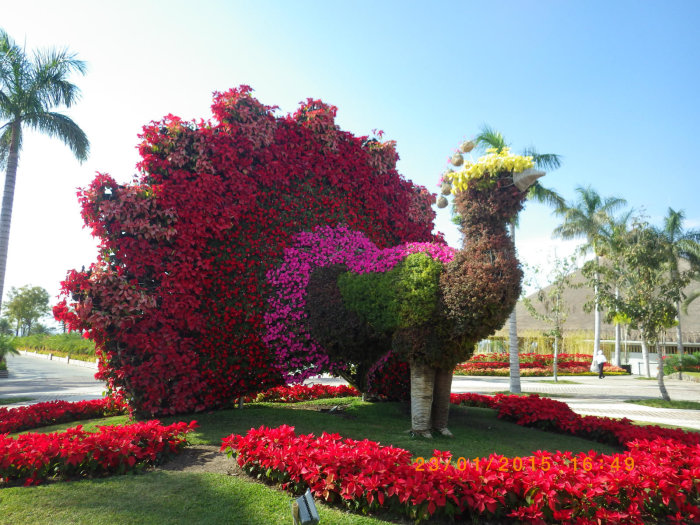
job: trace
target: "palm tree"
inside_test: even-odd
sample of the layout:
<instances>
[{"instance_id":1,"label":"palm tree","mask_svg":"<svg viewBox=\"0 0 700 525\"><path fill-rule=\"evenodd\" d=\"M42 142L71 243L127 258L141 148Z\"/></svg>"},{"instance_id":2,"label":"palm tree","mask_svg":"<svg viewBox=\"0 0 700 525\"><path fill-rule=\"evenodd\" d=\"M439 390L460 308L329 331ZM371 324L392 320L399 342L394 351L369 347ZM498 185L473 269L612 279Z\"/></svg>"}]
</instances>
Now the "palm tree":
<instances>
[{"instance_id":1,"label":"palm tree","mask_svg":"<svg viewBox=\"0 0 700 525\"><path fill-rule=\"evenodd\" d=\"M5 183L0 218L0 305L2 304L12 211L19 154L22 148L23 130L24 125L61 140L69 147L79 161L86 160L89 149L89 141L81 128L65 115L51 111L53 107L62 105L69 107L80 98L80 90L66 78L74 71L84 74L86 65L66 50L50 50L38 52L31 58L8 35L4 30L0 29L0 166L6 167Z\"/></svg>"},{"instance_id":2,"label":"palm tree","mask_svg":"<svg viewBox=\"0 0 700 525\"><path fill-rule=\"evenodd\" d=\"M509 351L510 373L510 393L521 393L518 338L517 333L517 321L515 307L509 317ZM528 189L527 199L559 208L565 204L563 198L553 190L546 188L537 181ZM483 149L492 148L499 152L508 147L504 137L501 133L488 126L484 126L474 142ZM546 170L551 170L560 167L561 162L559 154L540 154L533 148L528 148L522 154L532 156L536 166ZM518 223L518 216L509 225L511 240L515 245L515 229Z\"/></svg>"},{"instance_id":3,"label":"palm tree","mask_svg":"<svg viewBox=\"0 0 700 525\"><path fill-rule=\"evenodd\" d=\"M615 257L622 253L626 240L629 227L629 222L635 210L630 209L619 217L609 217L608 223L604 226L601 234L604 242L601 248L603 255ZM622 323L620 317L616 315L615 320L615 346L613 364L619 367L621 363L620 362L622 331ZM615 292L616 298L620 299L620 290L617 279L615 285Z\"/></svg>"},{"instance_id":4,"label":"palm tree","mask_svg":"<svg viewBox=\"0 0 700 525\"><path fill-rule=\"evenodd\" d=\"M585 251L592 250L595 257L595 265L599 268L600 258L604 251L606 226L609 222L612 214L627 203L624 199L615 197L602 198L595 190L589 187L577 187L578 201L571 205L567 204L555 211L564 217L562 224L555 229L553 234L566 240L582 237L586 238ZM594 356L598 353L600 346L600 338L601 320L598 289L600 276L597 269L594 274Z\"/></svg>"},{"instance_id":5,"label":"palm tree","mask_svg":"<svg viewBox=\"0 0 700 525\"><path fill-rule=\"evenodd\" d=\"M682 259L688 262L693 270L700 271L700 234L699 230L684 230L683 225L685 214L683 210L676 211L669 207L663 228L656 230L659 236L665 240L664 244L667 248L667 256L670 267L671 278L676 282L680 273L679 262ZM679 299L676 303L677 319L677 348L679 357L682 361L684 353L682 340L681 311L681 304Z\"/></svg>"}]
</instances>

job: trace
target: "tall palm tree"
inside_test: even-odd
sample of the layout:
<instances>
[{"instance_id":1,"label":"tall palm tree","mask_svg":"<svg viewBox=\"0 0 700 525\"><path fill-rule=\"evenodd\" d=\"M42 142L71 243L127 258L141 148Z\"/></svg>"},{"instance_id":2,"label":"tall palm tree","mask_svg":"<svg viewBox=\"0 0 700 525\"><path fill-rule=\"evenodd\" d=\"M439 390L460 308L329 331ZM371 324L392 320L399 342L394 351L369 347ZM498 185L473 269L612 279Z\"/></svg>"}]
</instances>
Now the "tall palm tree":
<instances>
[{"instance_id":1,"label":"tall palm tree","mask_svg":"<svg viewBox=\"0 0 700 525\"><path fill-rule=\"evenodd\" d=\"M624 199L616 197L608 197L603 199L595 190L588 186L586 187L577 187L575 191L578 195L578 202L556 209L557 213L563 216L563 223L555 229L553 234L565 240L583 237L587 238L584 251L592 250L594 254L596 267L599 266L601 256L605 250L605 243L606 226L609 222L612 214L627 203ZM597 269L594 274L594 356L600 350L600 344L601 316L598 291L600 275Z\"/></svg>"},{"instance_id":2,"label":"tall palm tree","mask_svg":"<svg viewBox=\"0 0 700 525\"><path fill-rule=\"evenodd\" d=\"M604 255L609 255L614 257L621 254L624 249L630 222L634 209L630 209L618 217L610 216L608 222L603 227L601 234L603 242L601 249ZM621 363L620 361L622 332L622 323L618 317L615 323L615 347L613 360L613 364L619 367ZM615 283L615 295L619 300L620 294L620 290L617 280Z\"/></svg>"},{"instance_id":3,"label":"tall palm tree","mask_svg":"<svg viewBox=\"0 0 700 525\"><path fill-rule=\"evenodd\" d=\"M86 68L85 63L66 50L50 50L35 52L31 59L9 36L4 30L0 29L0 167L6 167L5 183L0 218L0 306L3 293L15 186L19 155L23 140L23 130L25 126L61 140L69 147L79 161L86 160L89 149L89 142L84 132L68 116L51 111L56 106L71 107L79 98L80 90L66 78L74 71L84 74Z\"/></svg>"},{"instance_id":4,"label":"tall palm tree","mask_svg":"<svg viewBox=\"0 0 700 525\"><path fill-rule=\"evenodd\" d=\"M509 352L510 374L510 393L521 393L520 370L516 312L514 308L509 317ZM553 190L546 188L537 181L528 189L527 199L559 208L564 205L564 199ZM473 142L482 149L493 148L498 152L508 147L504 137L501 133L488 126L484 126ZM522 154L532 156L536 166L541 169L550 170L560 167L561 163L560 156L555 154L540 154L533 148L528 148ZM518 223L518 217L508 225L512 242L515 243L515 229Z\"/></svg>"},{"instance_id":5,"label":"tall palm tree","mask_svg":"<svg viewBox=\"0 0 700 525\"><path fill-rule=\"evenodd\" d=\"M660 237L665 240L664 244L667 248L667 256L670 267L671 278L676 281L680 273L679 263L681 259L687 261L695 272L700 271L700 230L685 230L682 225L686 215L683 210L676 211L669 207L664 223L663 228L656 230ZM678 355L682 359L684 351L682 340L681 311L681 304L679 299L676 303L677 321L677 347Z\"/></svg>"}]
</instances>

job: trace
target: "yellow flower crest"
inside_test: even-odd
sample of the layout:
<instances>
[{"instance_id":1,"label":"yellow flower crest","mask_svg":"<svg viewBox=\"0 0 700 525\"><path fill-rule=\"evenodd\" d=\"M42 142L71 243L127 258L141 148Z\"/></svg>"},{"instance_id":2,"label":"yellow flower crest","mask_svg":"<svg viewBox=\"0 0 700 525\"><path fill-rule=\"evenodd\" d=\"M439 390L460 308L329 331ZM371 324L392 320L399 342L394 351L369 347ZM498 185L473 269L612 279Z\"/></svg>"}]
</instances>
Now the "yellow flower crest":
<instances>
[{"instance_id":1,"label":"yellow flower crest","mask_svg":"<svg viewBox=\"0 0 700 525\"><path fill-rule=\"evenodd\" d=\"M511 154L509 148L503 148L500 152L493 148L489 148L486 154L473 163L466 161L459 171L449 173L444 176L444 179L452 183L452 194L461 191L465 191L472 181L476 181L480 186L487 187L494 183L500 174L506 172L517 173L533 167L534 163L532 156L524 156Z\"/></svg>"}]
</instances>

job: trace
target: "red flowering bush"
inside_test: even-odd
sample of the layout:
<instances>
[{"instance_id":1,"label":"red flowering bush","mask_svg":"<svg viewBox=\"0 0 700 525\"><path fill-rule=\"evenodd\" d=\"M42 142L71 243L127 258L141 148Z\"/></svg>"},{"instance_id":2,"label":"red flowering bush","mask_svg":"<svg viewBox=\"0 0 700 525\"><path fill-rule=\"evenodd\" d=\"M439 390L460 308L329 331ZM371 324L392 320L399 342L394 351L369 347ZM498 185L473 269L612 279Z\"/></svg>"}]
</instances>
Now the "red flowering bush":
<instances>
[{"instance_id":1,"label":"red flowering bush","mask_svg":"<svg viewBox=\"0 0 700 525\"><path fill-rule=\"evenodd\" d=\"M22 483L26 486L37 484L48 479L71 479L100 476L113 473L121 474L140 469L149 464L155 464L178 452L186 443L185 434L197 428L196 422L185 423L181 422L163 426L156 420L130 425L104 426L94 433L85 432L80 425L62 432L49 434L24 434L14 438L0 434L0 485Z\"/></svg>"},{"instance_id":2,"label":"red flowering bush","mask_svg":"<svg viewBox=\"0 0 700 525\"><path fill-rule=\"evenodd\" d=\"M15 433L34 428L85 419L99 418L107 416L118 415L126 413L128 407L123 401L110 397L100 399L75 402L59 401L44 402L26 406L12 408L0 407L0 434L7 433Z\"/></svg>"},{"instance_id":3,"label":"red flowering bush","mask_svg":"<svg viewBox=\"0 0 700 525\"><path fill-rule=\"evenodd\" d=\"M172 115L143 129L138 178L131 184L119 184L106 174L99 174L90 186L79 193L84 221L101 242L99 259L85 271L70 271L63 285L64 299L53 312L72 329L84 330L95 343L100 361L98 376L114 391L122 389L138 415L183 413L226 406L240 396L278 386L288 374L262 339L270 284L265 277L275 268L295 235L320 225L343 226L366 235L379 248L410 242L441 241L432 232L434 195L404 179L397 171L394 144L356 136L340 130L334 123L336 108L310 99L294 114L281 117L255 99L247 86L214 95L213 122L187 123Z\"/></svg>"},{"instance_id":4,"label":"red flowering bush","mask_svg":"<svg viewBox=\"0 0 700 525\"><path fill-rule=\"evenodd\" d=\"M326 398L341 397L354 397L359 396L359 392L351 386L343 385L334 386L319 384L311 385L297 385L274 387L263 392L259 393L255 396L246 396L245 402L279 402L293 403L310 400Z\"/></svg>"},{"instance_id":5,"label":"red flowering bush","mask_svg":"<svg viewBox=\"0 0 700 525\"><path fill-rule=\"evenodd\" d=\"M222 450L235 455L238 465L251 474L297 493L309 488L315 497L364 512L385 509L400 512L418 521L436 515L459 517L460 521L470 521L478 517L491 521L518 520L531 523L638 523L645 522L694 523L700 519L698 480L700 473L700 444L690 445L667 439L637 440L629 443L627 453L606 455L591 452L578 454L535 452L532 456L512 459L495 454L470 461L464 458L455 459L450 452L435 451L430 461L412 461L410 452L398 448L381 446L369 440L358 441L325 432L318 438L312 435L295 435L293 428L285 425L274 429L264 427L250 430L246 436L232 435L222 440Z\"/></svg>"},{"instance_id":6,"label":"red flowering bush","mask_svg":"<svg viewBox=\"0 0 700 525\"><path fill-rule=\"evenodd\" d=\"M491 354L477 354L471 357L469 361L456 365L454 373L458 375L509 376L509 353L493 353ZM521 376L543 376L552 375L553 371L552 366L554 358L553 354L520 354L521 370ZM594 375L590 370L591 356L584 354L559 354L557 364L559 375ZM611 375L622 375L628 373L623 369L607 363L605 367L605 373Z\"/></svg>"},{"instance_id":7,"label":"red flowering bush","mask_svg":"<svg viewBox=\"0 0 700 525\"><path fill-rule=\"evenodd\" d=\"M700 433L653 426L636 426L628 418L618 419L594 416L582 416L577 414L565 403L547 398L542 398L535 394L522 396L497 394L493 396L468 393L464 394L451 394L451 403L497 409L499 418L507 419L521 425L534 426L541 429L557 431L612 444L623 446L634 440L645 439L668 439L689 445L700 445Z\"/></svg>"},{"instance_id":8,"label":"red flowering bush","mask_svg":"<svg viewBox=\"0 0 700 525\"><path fill-rule=\"evenodd\" d=\"M388 400L402 401L410 399L410 368L408 363L400 358L393 352L389 352L378 361L368 372L368 395Z\"/></svg>"}]
</instances>

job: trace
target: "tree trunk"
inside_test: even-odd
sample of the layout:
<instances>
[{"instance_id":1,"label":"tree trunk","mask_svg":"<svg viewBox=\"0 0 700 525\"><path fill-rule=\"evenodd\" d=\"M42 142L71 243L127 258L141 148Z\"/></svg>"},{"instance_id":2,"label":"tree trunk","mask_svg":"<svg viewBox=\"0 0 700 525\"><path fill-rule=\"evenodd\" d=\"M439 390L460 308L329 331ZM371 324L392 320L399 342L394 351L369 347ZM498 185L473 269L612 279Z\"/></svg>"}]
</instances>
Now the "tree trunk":
<instances>
[{"instance_id":1,"label":"tree trunk","mask_svg":"<svg viewBox=\"0 0 700 525\"><path fill-rule=\"evenodd\" d=\"M681 365L679 372L679 379L682 379L682 365L683 361L684 349L682 341L681 313L680 301L676 301L676 311L678 324L677 325L677 347L678 355Z\"/></svg>"},{"instance_id":2,"label":"tree trunk","mask_svg":"<svg viewBox=\"0 0 700 525\"><path fill-rule=\"evenodd\" d=\"M7 262L11 221L19 151L20 122L17 121L12 124L12 129L3 196L0 214L0 308L2 305L2 300L4 292L4 285Z\"/></svg>"},{"instance_id":3,"label":"tree trunk","mask_svg":"<svg viewBox=\"0 0 700 525\"><path fill-rule=\"evenodd\" d=\"M649 355L647 343L642 334L641 338L642 356L646 371L647 377L651 379L650 368L649 359Z\"/></svg>"},{"instance_id":4,"label":"tree trunk","mask_svg":"<svg viewBox=\"0 0 700 525\"><path fill-rule=\"evenodd\" d=\"M431 427L444 436L452 436L451 432L447 429L449 414L451 387L453 375L453 368L440 368L436 370L433 397L431 416Z\"/></svg>"},{"instance_id":5,"label":"tree trunk","mask_svg":"<svg viewBox=\"0 0 700 525\"><path fill-rule=\"evenodd\" d=\"M509 317L509 353L510 375L510 392L514 394L521 394L520 368L516 312L515 306ZM509 225L510 237L515 247L515 223L511 221Z\"/></svg>"},{"instance_id":6,"label":"tree trunk","mask_svg":"<svg viewBox=\"0 0 700 525\"><path fill-rule=\"evenodd\" d=\"M621 359L620 355L621 351L621 325L618 321L615 325L615 345L613 363L615 366L620 367L621 363ZM615 290L615 295L616 299L619 299L620 293L618 288L616 285Z\"/></svg>"},{"instance_id":7,"label":"tree trunk","mask_svg":"<svg viewBox=\"0 0 700 525\"><path fill-rule=\"evenodd\" d=\"M662 346L660 346L657 340L656 345L657 354L659 357L658 373L657 375L660 392L662 397L665 401L670 402L671 400L667 390L665 386L664 380L663 359L665 352Z\"/></svg>"},{"instance_id":8,"label":"tree trunk","mask_svg":"<svg viewBox=\"0 0 700 525\"><path fill-rule=\"evenodd\" d=\"M554 342L554 348L553 371L553 376L556 383L558 380L558 341L559 337L555 335Z\"/></svg>"},{"instance_id":9,"label":"tree trunk","mask_svg":"<svg viewBox=\"0 0 700 525\"><path fill-rule=\"evenodd\" d=\"M593 356L597 355L600 348L600 340L601 320L599 300L598 281L599 283L599 274L596 270L594 277L594 345ZM597 267L599 264L599 258L596 254L595 261Z\"/></svg>"},{"instance_id":10,"label":"tree trunk","mask_svg":"<svg viewBox=\"0 0 700 525\"><path fill-rule=\"evenodd\" d=\"M431 413L436 371L435 369L424 364L411 360L410 364L411 384L411 411L412 431L417 434L423 437L430 437Z\"/></svg>"}]
</instances>

